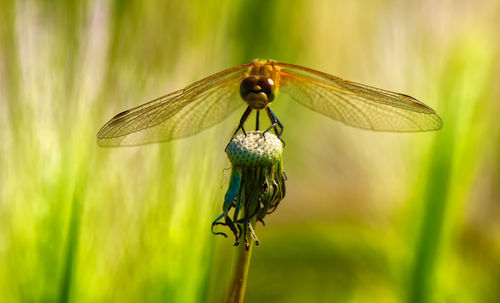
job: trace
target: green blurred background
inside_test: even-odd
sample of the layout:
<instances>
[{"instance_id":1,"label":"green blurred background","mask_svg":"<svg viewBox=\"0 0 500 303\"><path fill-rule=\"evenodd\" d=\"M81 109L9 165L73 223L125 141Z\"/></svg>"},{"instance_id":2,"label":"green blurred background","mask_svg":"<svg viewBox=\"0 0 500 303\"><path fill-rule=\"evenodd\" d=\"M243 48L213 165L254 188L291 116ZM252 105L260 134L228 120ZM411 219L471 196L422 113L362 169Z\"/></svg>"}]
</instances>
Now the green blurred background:
<instances>
[{"instance_id":1,"label":"green blurred background","mask_svg":"<svg viewBox=\"0 0 500 303\"><path fill-rule=\"evenodd\" d=\"M182 87L218 71L259 58L303 65L348 79L414 96L437 110L446 125L440 132L411 134L378 133L350 128L305 109L282 95L272 107L285 126L284 165L288 175L287 196L275 213L267 218L266 227L256 227L262 244L254 250L245 302L500 302L500 122L500 2L495 0L461 1L334 1L322 0L228 1L22 1L0 0L0 302L222 302L228 282L233 254L232 240L211 235L210 224L220 212L229 174L224 148L244 108L216 127L192 137L168 143L129 148L101 149L94 139L99 128L116 113Z\"/></svg>"}]
</instances>

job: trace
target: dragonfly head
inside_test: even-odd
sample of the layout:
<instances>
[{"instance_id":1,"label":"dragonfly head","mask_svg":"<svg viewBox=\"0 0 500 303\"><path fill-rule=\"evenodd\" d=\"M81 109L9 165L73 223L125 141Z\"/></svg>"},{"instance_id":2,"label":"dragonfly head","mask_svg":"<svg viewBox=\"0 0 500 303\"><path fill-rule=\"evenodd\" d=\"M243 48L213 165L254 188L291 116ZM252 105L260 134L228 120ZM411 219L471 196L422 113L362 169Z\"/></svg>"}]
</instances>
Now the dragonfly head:
<instances>
[{"instance_id":1,"label":"dragonfly head","mask_svg":"<svg viewBox=\"0 0 500 303\"><path fill-rule=\"evenodd\" d=\"M251 108L259 110L265 108L268 104L274 100L276 87L274 82L271 78L263 76L255 76L253 75L246 78L241 82L240 89L240 95L244 101L248 103Z\"/></svg>"}]
</instances>

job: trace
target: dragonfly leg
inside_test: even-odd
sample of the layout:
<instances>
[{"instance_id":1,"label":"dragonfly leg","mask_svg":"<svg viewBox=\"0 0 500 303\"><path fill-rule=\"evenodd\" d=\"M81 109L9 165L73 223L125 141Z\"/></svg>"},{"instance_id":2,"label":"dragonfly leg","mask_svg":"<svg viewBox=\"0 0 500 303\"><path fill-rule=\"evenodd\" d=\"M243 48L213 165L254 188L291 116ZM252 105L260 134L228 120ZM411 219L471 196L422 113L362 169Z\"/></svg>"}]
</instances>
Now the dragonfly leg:
<instances>
[{"instance_id":1,"label":"dragonfly leg","mask_svg":"<svg viewBox=\"0 0 500 303\"><path fill-rule=\"evenodd\" d=\"M268 115L270 120L271 120L272 124L264 133L265 133L271 129L274 129L275 132L278 137L283 144L283 146L286 146L286 144L281 138L282 132L283 134L284 127L277 117L276 116L271 110L269 106L265 108ZM278 126L280 129L280 131L278 131Z\"/></svg>"},{"instance_id":2,"label":"dragonfly leg","mask_svg":"<svg viewBox=\"0 0 500 303\"><path fill-rule=\"evenodd\" d=\"M237 128L233 134L231 139L229 143L226 145L225 150L226 152L227 150L227 148L231 142L232 139L240 129L242 130L245 136L245 138L247 134L243 126L245 122L250 114L252 110L252 108L251 107L247 107L240 120L239 124Z\"/></svg>"},{"instance_id":3,"label":"dragonfly leg","mask_svg":"<svg viewBox=\"0 0 500 303\"><path fill-rule=\"evenodd\" d=\"M269 118L271 121L271 126L270 126L263 132L266 133L270 130L273 129L278 136L278 134L279 133L276 126L277 122L277 120L275 116L269 109L269 107L266 108L266 113L267 113Z\"/></svg>"},{"instance_id":4,"label":"dragonfly leg","mask_svg":"<svg viewBox=\"0 0 500 303\"><path fill-rule=\"evenodd\" d=\"M257 110L256 113L256 131L259 131L259 122L260 110Z\"/></svg>"},{"instance_id":5,"label":"dragonfly leg","mask_svg":"<svg viewBox=\"0 0 500 303\"><path fill-rule=\"evenodd\" d=\"M269 130L274 129L275 132L279 139L281 137L284 128L280 121L278 120L276 116L271 110L268 105L268 107L266 107L266 111L270 120L272 124L271 125L264 133L268 132ZM280 130L278 132L278 126Z\"/></svg>"},{"instance_id":6,"label":"dragonfly leg","mask_svg":"<svg viewBox=\"0 0 500 303\"><path fill-rule=\"evenodd\" d=\"M251 107L247 107L247 108L243 114L240 120L238 127L234 133L233 136L241 129L245 135L245 136L247 135L245 130L244 129L244 124L250 114L252 110L252 108Z\"/></svg>"},{"instance_id":7,"label":"dragonfly leg","mask_svg":"<svg viewBox=\"0 0 500 303\"><path fill-rule=\"evenodd\" d=\"M269 112L274 118L276 120L276 124L279 126L280 130L279 134L277 134L279 138L280 138L283 132L284 128L283 124L281 123L277 117L268 106L267 108L266 108Z\"/></svg>"}]
</instances>

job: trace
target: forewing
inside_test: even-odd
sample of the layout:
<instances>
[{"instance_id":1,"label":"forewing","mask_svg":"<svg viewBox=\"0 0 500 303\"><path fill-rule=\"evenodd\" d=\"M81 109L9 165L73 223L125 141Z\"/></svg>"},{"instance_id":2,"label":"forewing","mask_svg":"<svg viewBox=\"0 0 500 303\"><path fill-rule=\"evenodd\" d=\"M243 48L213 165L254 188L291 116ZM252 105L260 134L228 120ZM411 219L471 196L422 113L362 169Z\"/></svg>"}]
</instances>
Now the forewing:
<instances>
[{"instance_id":1,"label":"forewing","mask_svg":"<svg viewBox=\"0 0 500 303\"><path fill-rule=\"evenodd\" d=\"M192 135L221 121L237 108L243 104L239 97L239 85L249 64L245 64L221 72L196 82L185 88L174 92L132 109L122 112L114 117L100 129L97 135L97 141L100 146L125 146L138 145L156 142L167 141Z\"/></svg>"},{"instance_id":2,"label":"forewing","mask_svg":"<svg viewBox=\"0 0 500 303\"><path fill-rule=\"evenodd\" d=\"M281 91L290 95L292 99L315 111L355 127L379 131L387 131L408 132L436 130L442 128L442 121L432 108L409 96L349 81L324 73L300 66L280 63Z\"/></svg>"}]
</instances>

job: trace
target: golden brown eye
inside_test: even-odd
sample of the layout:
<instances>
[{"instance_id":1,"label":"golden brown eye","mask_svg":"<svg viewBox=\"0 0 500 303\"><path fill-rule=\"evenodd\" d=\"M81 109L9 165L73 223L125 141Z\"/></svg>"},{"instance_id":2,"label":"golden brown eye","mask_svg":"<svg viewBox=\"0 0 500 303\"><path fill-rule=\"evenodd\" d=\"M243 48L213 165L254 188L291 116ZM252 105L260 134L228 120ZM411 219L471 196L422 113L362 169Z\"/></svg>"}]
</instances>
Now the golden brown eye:
<instances>
[{"instance_id":1,"label":"golden brown eye","mask_svg":"<svg viewBox=\"0 0 500 303\"><path fill-rule=\"evenodd\" d=\"M265 77L259 77L261 78L257 81L257 85L260 86L261 90L262 91L266 94L269 102L273 101L274 100L274 96L275 86L274 82L271 78Z\"/></svg>"},{"instance_id":2,"label":"golden brown eye","mask_svg":"<svg viewBox=\"0 0 500 303\"><path fill-rule=\"evenodd\" d=\"M254 76L251 76L246 78L241 82L240 89L240 96L241 96L243 100L247 101L248 99L248 95L252 92L253 92L257 82L259 80L258 77Z\"/></svg>"},{"instance_id":3,"label":"golden brown eye","mask_svg":"<svg viewBox=\"0 0 500 303\"><path fill-rule=\"evenodd\" d=\"M251 93L255 95L260 93L264 93L267 97L267 101L270 102L274 100L274 95L275 85L273 80L267 77L250 76L242 80L240 87L240 95L244 101L248 101L249 96Z\"/></svg>"}]
</instances>

